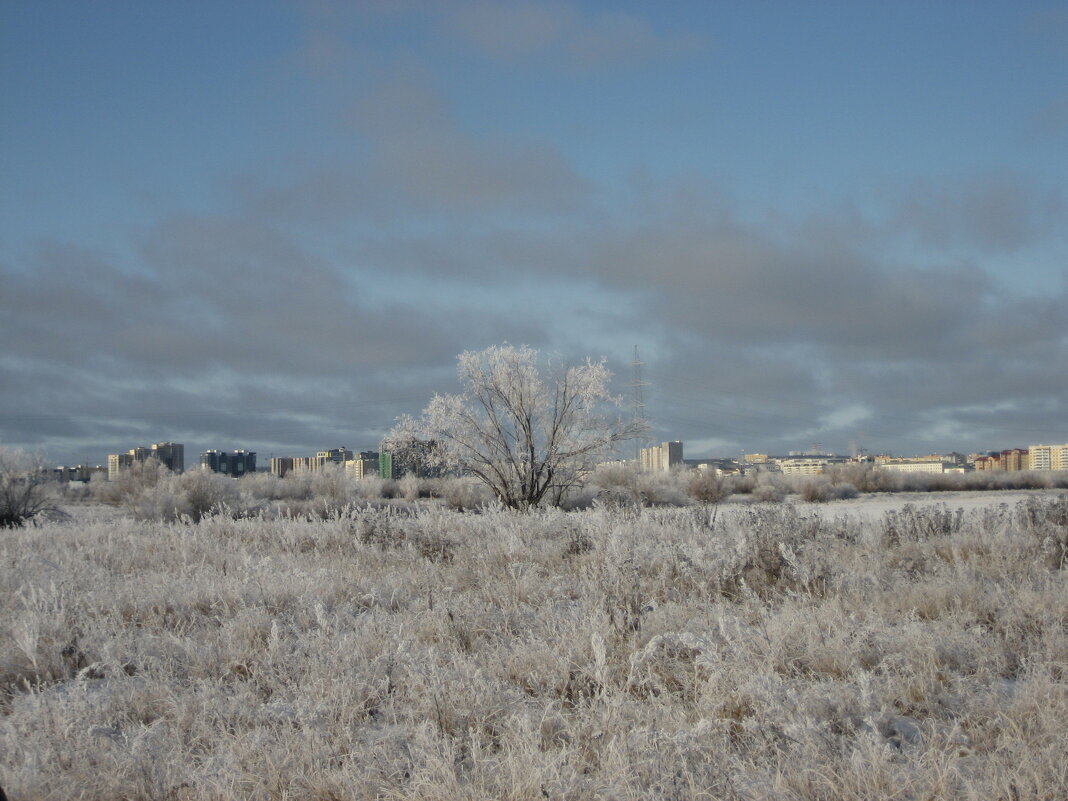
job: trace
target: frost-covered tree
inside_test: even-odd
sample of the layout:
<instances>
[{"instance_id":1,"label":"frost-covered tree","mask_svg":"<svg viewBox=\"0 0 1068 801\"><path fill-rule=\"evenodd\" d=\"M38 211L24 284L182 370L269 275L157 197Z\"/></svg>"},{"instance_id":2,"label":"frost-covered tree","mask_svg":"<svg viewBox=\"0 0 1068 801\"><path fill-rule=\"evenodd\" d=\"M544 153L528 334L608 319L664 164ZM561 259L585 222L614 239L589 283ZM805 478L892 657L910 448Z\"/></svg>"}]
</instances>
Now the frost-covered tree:
<instances>
[{"instance_id":1,"label":"frost-covered tree","mask_svg":"<svg viewBox=\"0 0 1068 801\"><path fill-rule=\"evenodd\" d=\"M42 459L19 450L13 450L0 446L0 528L19 526L37 515L54 509L54 497L50 480Z\"/></svg>"},{"instance_id":2,"label":"frost-covered tree","mask_svg":"<svg viewBox=\"0 0 1068 801\"><path fill-rule=\"evenodd\" d=\"M436 395L418 419L404 418L391 433L391 438L418 437L438 443L440 456L448 465L483 481L507 508L526 509L544 503L559 504L564 493L576 484L618 442L639 435L638 425L625 423L609 412L619 401L609 393L611 373L602 361L568 365L553 359L540 359L536 349L506 345L462 353L458 358L458 372L462 388L461 394Z\"/></svg>"}]
</instances>

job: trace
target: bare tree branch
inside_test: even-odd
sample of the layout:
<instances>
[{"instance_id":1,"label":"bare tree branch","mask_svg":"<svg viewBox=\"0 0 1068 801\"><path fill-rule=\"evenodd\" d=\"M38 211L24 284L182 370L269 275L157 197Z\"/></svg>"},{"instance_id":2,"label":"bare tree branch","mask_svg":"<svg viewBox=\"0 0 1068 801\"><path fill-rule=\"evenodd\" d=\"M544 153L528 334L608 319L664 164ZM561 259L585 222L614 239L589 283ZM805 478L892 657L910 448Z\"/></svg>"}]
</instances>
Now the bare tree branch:
<instances>
[{"instance_id":1,"label":"bare tree branch","mask_svg":"<svg viewBox=\"0 0 1068 801\"><path fill-rule=\"evenodd\" d=\"M0 528L18 527L36 516L53 510L55 506L50 477L41 458L21 451L0 447Z\"/></svg>"}]
</instances>

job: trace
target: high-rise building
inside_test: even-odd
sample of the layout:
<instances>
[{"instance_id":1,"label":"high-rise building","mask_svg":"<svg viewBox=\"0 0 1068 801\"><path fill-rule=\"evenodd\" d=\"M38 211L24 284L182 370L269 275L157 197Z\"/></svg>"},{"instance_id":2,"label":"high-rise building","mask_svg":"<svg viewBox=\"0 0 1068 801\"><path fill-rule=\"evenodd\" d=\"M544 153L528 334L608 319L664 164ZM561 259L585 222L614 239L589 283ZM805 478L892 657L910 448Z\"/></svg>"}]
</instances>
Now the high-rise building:
<instances>
[{"instance_id":1,"label":"high-rise building","mask_svg":"<svg viewBox=\"0 0 1068 801\"><path fill-rule=\"evenodd\" d=\"M73 466L58 466L52 470L52 476L57 480L61 482L78 482L87 483L95 476L99 475L107 478L107 469L101 465L92 466L88 464L80 464Z\"/></svg>"},{"instance_id":2,"label":"high-rise building","mask_svg":"<svg viewBox=\"0 0 1068 801\"><path fill-rule=\"evenodd\" d=\"M393 454L389 451L384 449L380 452L379 459L379 476L383 479L390 479L394 478Z\"/></svg>"},{"instance_id":3,"label":"high-rise building","mask_svg":"<svg viewBox=\"0 0 1068 801\"><path fill-rule=\"evenodd\" d=\"M353 459L353 452L344 447L319 451L314 456L302 457L293 457L285 464L279 463L280 469L285 470L280 475L290 472L297 474L321 471L329 465L336 465L340 466ZM271 472L275 472L273 466Z\"/></svg>"},{"instance_id":4,"label":"high-rise building","mask_svg":"<svg viewBox=\"0 0 1068 801\"><path fill-rule=\"evenodd\" d=\"M1031 445L1028 450L1030 469L1035 470L1068 470L1068 443L1059 445Z\"/></svg>"},{"instance_id":5,"label":"high-rise building","mask_svg":"<svg viewBox=\"0 0 1068 801\"><path fill-rule=\"evenodd\" d=\"M119 454L108 454L108 480L115 480L120 476L121 472L131 467L133 463L133 456L129 453L123 453Z\"/></svg>"},{"instance_id":6,"label":"high-rise building","mask_svg":"<svg viewBox=\"0 0 1068 801\"><path fill-rule=\"evenodd\" d=\"M345 462L345 468L348 474L356 479L363 479L374 475L378 475L380 462L378 452L366 451L359 453L356 458L351 459Z\"/></svg>"},{"instance_id":7,"label":"high-rise building","mask_svg":"<svg viewBox=\"0 0 1068 801\"><path fill-rule=\"evenodd\" d=\"M116 480L122 471L130 469L137 465L142 465L151 460L157 462L172 472L179 473L184 472L184 447L181 443L161 442L148 447L140 446L133 448L122 454L108 454L108 480Z\"/></svg>"},{"instance_id":8,"label":"high-rise building","mask_svg":"<svg viewBox=\"0 0 1068 801\"><path fill-rule=\"evenodd\" d=\"M1026 449L1014 448L1012 449L1004 450L1000 453L1002 469L1006 471L1020 471L1029 469L1029 451Z\"/></svg>"},{"instance_id":9,"label":"high-rise building","mask_svg":"<svg viewBox=\"0 0 1068 801\"><path fill-rule=\"evenodd\" d=\"M343 463L353 459L353 452L343 446L339 448L321 451L317 452L316 459L338 463Z\"/></svg>"},{"instance_id":10,"label":"high-rise building","mask_svg":"<svg viewBox=\"0 0 1068 801\"><path fill-rule=\"evenodd\" d=\"M184 472L184 445L180 443L168 442L154 443L151 449L152 453L152 457L156 459L173 473L180 473ZM145 461L141 459L137 461Z\"/></svg>"},{"instance_id":11,"label":"high-rise building","mask_svg":"<svg viewBox=\"0 0 1068 801\"><path fill-rule=\"evenodd\" d=\"M238 477L256 472L257 468L255 452L242 450L236 450L231 453L230 466L231 464L231 475Z\"/></svg>"},{"instance_id":12,"label":"high-rise building","mask_svg":"<svg viewBox=\"0 0 1068 801\"><path fill-rule=\"evenodd\" d=\"M677 465L683 464L683 444L680 440L671 442L665 442L659 445L648 448L642 448L640 452L640 466L642 470L653 471L668 471Z\"/></svg>"},{"instance_id":13,"label":"high-rise building","mask_svg":"<svg viewBox=\"0 0 1068 801\"><path fill-rule=\"evenodd\" d=\"M280 477L284 477L293 470L294 464L294 457L272 457L270 461L270 470L273 475Z\"/></svg>"},{"instance_id":14,"label":"high-rise building","mask_svg":"<svg viewBox=\"0 0 1068 801\"><path fill-rule=\"evenodd\" d=\"M136 465L142 465L154 456L151 448L140 446L130 449L124 453L120 454L113 454L109 455L109 478L113 477L111 467L116 464L118 470L130 469Z\"/></svg>"},{"instance_id":15,"label":"high-rise building","mask_svg":"<svg viewBox=\"0 0 1068 801\"><path fill-rule=\"evenodd\" d=\"M255 452L240 450L230 452L213 450L202 452L200 464L201 469L232 476L236 478L256 471L256 456Z\"/></svg>"},{"instance_id":16,"label":"high-rise building","mask_svg":"<svg viewBox=\"0 0 1068 801\"><path fill-rule=\"evenodd\" d=\"M228 472L228 454L224 451L219 451L214 449L210 449L201 453L200 460L200 466L201 470L216 472Z\"/></svg>"}]
</instances>

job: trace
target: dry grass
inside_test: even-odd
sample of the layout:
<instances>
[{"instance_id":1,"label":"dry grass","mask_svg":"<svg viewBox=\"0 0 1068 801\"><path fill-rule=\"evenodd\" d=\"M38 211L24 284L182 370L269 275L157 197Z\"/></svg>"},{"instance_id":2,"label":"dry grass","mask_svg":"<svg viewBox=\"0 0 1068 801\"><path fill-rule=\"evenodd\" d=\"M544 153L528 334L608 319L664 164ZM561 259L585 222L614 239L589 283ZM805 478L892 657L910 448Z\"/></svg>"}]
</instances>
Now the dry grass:
<instances>
[{"instance_id":1,"label":"dry grass","mask_svg":"<svg viewBox=\"0 0 1068 801\"><path fill-rule=\"evenodd\" d=\"M395 509L353 511L321 520L208 517L194 525L91 516L3 533L0 549L0 781L13 801L24 799L950 799L1058 799L1068 797L1068 495L1049 495L1020 505L959 514L952 509L904 509L877 522L809 516L789 504L688 508L599 507L583 512L462 514L424 505L411 515Z\"/></svg>"}]
</instances>

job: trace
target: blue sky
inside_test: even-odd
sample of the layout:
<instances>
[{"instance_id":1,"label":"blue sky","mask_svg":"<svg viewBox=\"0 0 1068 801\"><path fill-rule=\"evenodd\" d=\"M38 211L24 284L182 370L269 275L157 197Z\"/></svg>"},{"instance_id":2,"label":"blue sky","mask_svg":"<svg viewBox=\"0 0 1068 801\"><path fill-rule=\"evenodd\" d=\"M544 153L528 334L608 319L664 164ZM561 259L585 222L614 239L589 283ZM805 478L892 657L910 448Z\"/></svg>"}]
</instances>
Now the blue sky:
<instances>
[{"instance_id":1,"label":"blue sky","mask_svg":"<svg viewBox=\"0 0 1068 801\"><path fill-rule=\"evenodd\" d=\"M504 341L610 360L624 394L635 344L645 360L646 404L658 438L682 438L693 455L863 446L875 451L978 450L1068 438L1068 3L431 3L9 3L0 7L0 307L0 441L72 461L161 439L185 440L190 451L219 446L298 454L329 446L372 447L397 414L417 411L435 390L450 390L455 353Z\"/></svg>"}]
</instances>

